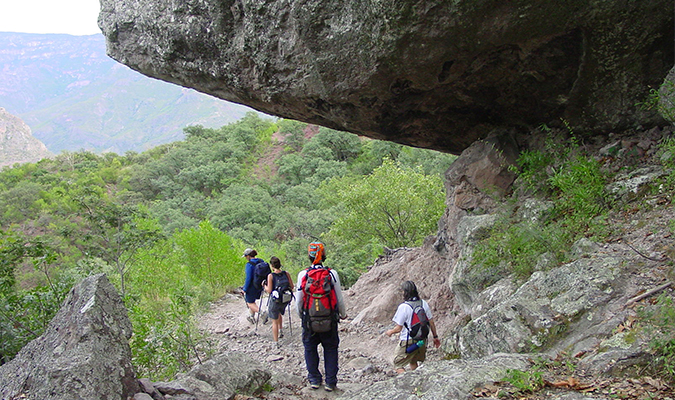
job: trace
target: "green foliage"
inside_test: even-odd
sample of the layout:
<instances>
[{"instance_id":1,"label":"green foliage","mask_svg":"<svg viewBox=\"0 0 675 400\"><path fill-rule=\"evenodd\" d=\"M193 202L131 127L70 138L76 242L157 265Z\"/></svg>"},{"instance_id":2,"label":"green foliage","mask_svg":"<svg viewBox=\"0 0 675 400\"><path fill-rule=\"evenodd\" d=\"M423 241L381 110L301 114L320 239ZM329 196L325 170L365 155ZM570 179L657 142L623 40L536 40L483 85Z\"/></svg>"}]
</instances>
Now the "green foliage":
<instances>
[{"instance_id":1,"label":"green foliage","mask_svg":"<svg viewBox=\"0 0 675 400\"><path fill-rule=\"evenodd\" d=\"M305 143L305 135L304 130L308 124L297 121L291 120L281 120L278 125L280 134L284 137L284 142L290 147L291 151L295 151L297 152L301 151Z\"/></svg>"},{"instance_id":2,"label":"green foliage","mask_svg":"<svg viewBox=\"0 0 675 400\"><path fill-rule=\"evenodd\" d=\"M76 200L80 207L82 216L88 221L87 248L90 254L102 258L110 265L114 266L118 274L122 297L126 295L125 279L128 267L133 264L136 255L140 248L150 245L161 238L161 231L156 221L150 218L145 207L120 203L116 202L116 199L107 198L92 190L87 190L84 195L80 196Z\"/></svg>"},{"instance_id":3,"label":"green foliage","mask_svg":"<svg viewBox=\"0 0 675 400\"><path fill-rule=\"evenodd\" d=\"M549 179L550 184L559 193L555 204L556 212L565 217L573 230L588 228L590 222L608 208L604 190L606 179L601 172L599 164L595 159L579 156L558 168Z\"/></svg>"},{"instance_id":4,"label":"green foliage","mask_svg":"<svg viewBox=\"0 0 675 400\"><path fill-rule=\"evenodd\" d=\"M134 363L137 367L139 375L155 380L171 379L176 373L189 370L195 362L200 362L213 354L213 348L207 337L196 329L195 315L197 310L194 294L179 287L172 287L169 302L155 302L153 307L131 306L130 312L134 333L130 342Z\"/></svg>"},{"instance_id":5,"label":"green foliage","mask_svg":"<svg viewBox=\"0 0 675 400\"><path fill-rule=\"evenodd\" d=\"M202 221L197 228L187 229L174 235L175 242L184 253L185 263L192 278L212 288L214 298L223 295L223 290L234 286L243 282L244 275L241 265L241 248L246 247L241 243L234 240L222 231L216 229L207 221Z\"/></svg>"},{"instance_id":6,"label":"green foliage","mask_svg":"<svg viewBox=\"0 0 675 400\"><path fill-rule=\"evenodd\" d=\"M645 309L641 310L640 315L651 333L650 347L654 355L654 368L661 376L675 383L675 332L672 330L675 325L675 307L671 296L667 293L663 293L659 297L656 305L650 309Z\"/></svg>"},{"instance_id":7,"label":"green foliage","mask_svg":"<svg viewBox=\"0 0 675 400\"><path fill-rule=\"evenodd\" d=\"M637 103L637 106L644 110L651 110L656 111L667 120L671 122L675 120L675 105L671 100L675 92L675 82L669 80L665 80L660 89L650 88L645 100L645 101Z\"/></svg>"},{"instance_id":8,"label":"green foliage","mask_svg":"<svg viewBox=\"0 0 675 400\"><path fill-rule=\"evenodd\" d=\"M443 211L445 195L442 183L439 177L426 175L415 170L405 170L391 161L385 161L381 166L374 170L372 174L364 178L357 178L353 176L332 180L321 187L321 192L327 204L339 208L340 212L330 228L330 236L342 238L350 250L355 250L374 240L380 245L394 248L421 244L424 237L435 231L437 223Z\"/></svg>"},{"instance_id":9,"label":"green foliage","mask_svg":"<svg viewBox=\"0 0 675 400\"><path fill-rule=\"evenodd\" d=\"M657 156L661 164L665 167L667 174L664 180L664 184L669 188L675 188L675 138L671 137L667 137L662 140L660 144L657 152Z\"/></svg>"},{"instance_id":10,"label":"green foliage","mask_svg":"<svg viewBox=\"0 0 675 400\"><path fill-rule=\"evenodd\" d=\"M521 221L507 210L500 220L492 228L487 236L476 245L472 258L472 264L493 272L493 280L505 273L513 273L516 278L527 278L534 270L541 255L549 252L556 262L562 262L566 257L565 253L573 242L584 236L604 237L609 233L604 220L610 206L605 189L607 178L602 172L598 161L582 154L576 138L572 135L567 144L557 144L549 139L546 144L545 151L523 151L517 161L518 169L513 169L518 175L518 181L526 191L549 196L553 199L552 211L535 221ZM493 282L482 282L488 284Z\"/></svg>"},{"instance_id":11,"label":"green foliage","mask_svg":"<svg viewBox=\"0 0 675 400\"><path fill-rule=\"evenodd\" d=\"M329 252L328 265L338 270L345 286L349 286L381 252L383 243L378 235L356 240L350 231L326 235L345 207L336 203L324 202L323 183L333 179L356 183L363 190L383 184L378 195L398 208L375 210L393 216L388 221L394 239L386 244L392 247L419 244L424 236L434 231L443 206L443 188L439 177L455 157L390 143L370 140L325 128L310 129L303 123L285 120L274 123L251 112L239 121L216 129L192 126L185 129L185 140L163 145L141 153L129 152L123 156L112 153L98 155L88 151L64 152L53 158L0 170L0 308L0 331L3 360L10 359L21 346L40 333L70 286L89 274L104 272L122 293L134 327L132 350L136 367L146 376L167 378L190 367L210 351L194 326L194 315L228 289L243 283L242 248L255 247L267 259L270 254L280 257L285 268L294 275L307 265L307 243L318 238L325 241ZM271 154L272 136L277 129L284 139L284 156L277 160L279 171L262 180L252 173L263 164L262 155ZM349 203L354 210L368 206L372 199L365 196ZM397 160L396 167L381 162L387 156ZM381 176L374 184L363 174Z\"/></svg>"},{"instance_id":12,"label":"green foliage","mask_svg":"<svg viewBox=\"0 0 675 400\"><path fill-rule=\"evenodd\" d=\"M565 238L562 231L555 225L542 226L528 221L515 221L502 219L492 228L489 239L482 242L473 256L472 262L476 265L480 265L489 272L485 277L486 281L476 283L481 287L487 287L502 276L501 272L513 272L516 278L525 279L529 277L535 269L540 256L545 253L550 252L557 261L562 261L567 248Z\"/></svg>"},{"instance_id":13,"label":"green foliage","mask_svg":"<svg viewBox=\"0 0 675 400\"><path fill-rule=\"evenodd\" d=\"M526 371L522 371L514 369L507 369L506 374L503 380L509 383L521 392L526 393L533 393L541 389L544 385L543 372L537 369L534 369Z\"/></svg>"}]
</instances>

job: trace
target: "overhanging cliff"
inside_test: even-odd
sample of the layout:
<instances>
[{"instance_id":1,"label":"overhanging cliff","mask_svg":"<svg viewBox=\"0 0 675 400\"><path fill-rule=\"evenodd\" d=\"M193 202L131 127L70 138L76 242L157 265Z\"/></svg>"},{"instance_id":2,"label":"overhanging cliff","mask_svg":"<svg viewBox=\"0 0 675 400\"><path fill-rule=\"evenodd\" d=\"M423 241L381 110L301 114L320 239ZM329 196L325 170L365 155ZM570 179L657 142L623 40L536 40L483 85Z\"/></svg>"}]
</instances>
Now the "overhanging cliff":
<instances>
[{"instance_id":1,"label":"overhanging cliff","mask_svg":"<svg viewBox=\"0 0 675 400\"><path fill-rule=\"evenodd\" d=\"M671 0L638 1L622 0L603 1L571 0L565 2L474 0L377 1L373 0L185 0L101 0L100 26L107 39L108 55L143 74L195 89L229 101L247 105L266 113L419 147L458 153L497 127L523 127L565 119L572 127L594 132L628 128L651 119L635 104L644 99L649 87L658 87L673 64L673 11Z\"/></svg>"}]
</instances>

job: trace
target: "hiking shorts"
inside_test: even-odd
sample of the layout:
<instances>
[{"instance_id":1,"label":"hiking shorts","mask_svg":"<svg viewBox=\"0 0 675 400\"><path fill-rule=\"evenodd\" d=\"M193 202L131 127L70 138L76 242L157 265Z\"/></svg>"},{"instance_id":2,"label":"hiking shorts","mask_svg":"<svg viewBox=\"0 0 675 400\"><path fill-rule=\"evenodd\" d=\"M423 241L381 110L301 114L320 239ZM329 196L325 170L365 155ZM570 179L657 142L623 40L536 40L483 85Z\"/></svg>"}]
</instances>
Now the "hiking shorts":
<instances>
[{"instance_id":1,"label":"hiking shorts","mask_svg":"<svg viewBox=\"0 0 675 400\"><path fill-rule=\"evenodd\" d=\"M393 363L396 368L403 368L406 366L416 362L424 362L426 358L426 351L427 345L421 347L411 353L406 353L406 348L415 342L411 339L405 341L399 341L396 349Z\"/></svg>"},{"instance_id":2,"label":"hiking shorts","mask_svg":"<svg viewBox=\"0 0 675 400\"><path fill-rule=\"evenodd\" d=\"M279 315L283 315L285 314L285 310L288 304L279 303L272 301L270 301L269 305L268 314L270 319L275 320L279 318Z\"/></svg>"},{"instance_id":3,"label":"hiking shorts","mask_svg":"<svg viewBox=\"0 0 675 400\"><path fill-rule=\"evenodd\" d=\"M245 299L246 303L256 303L257 300L261 298L262 289L258 290L254 289L256 288L251 288L249 291L245 292Z\"/></svg>"}]
</instances>

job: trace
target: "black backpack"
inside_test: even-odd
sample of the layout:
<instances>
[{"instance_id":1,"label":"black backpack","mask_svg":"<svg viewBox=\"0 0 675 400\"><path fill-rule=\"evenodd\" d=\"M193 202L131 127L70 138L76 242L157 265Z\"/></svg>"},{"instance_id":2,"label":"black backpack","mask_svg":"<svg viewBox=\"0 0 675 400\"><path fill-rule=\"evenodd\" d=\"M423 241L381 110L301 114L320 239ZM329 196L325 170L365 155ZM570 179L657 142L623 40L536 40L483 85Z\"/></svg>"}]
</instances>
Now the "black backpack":
<instances>
[{"instance_id":1,"label":"black backpack","mask_svg":"<svg viewBox=\"0 0 675 400\"><path fill-rule=\"evenodd\" d=\"M405 322L404 325L408 330L408 335L409 339L413 339L414 341L425 340L428 336L430 328L429 327L429 321L423 306L422 300L414 300L412 301L406 301L405 304L409 305L413 310L410 326L408 326Z\"/></svg>"},{"instance_id":2,"label":"black backpack","mask_svg":"<svg viewBox=\"0 0 675 400\"><path fill-rule=\"evenodd\" d=\"M267 280L268 275L271 273L271 269L268 263L261 259L254 265L253 287L256 289L261 290L263 286L263 282Z\"/></svg>"},{"instance_id":3,"label":"black backpack","mask_svg":"<svg viewBox=\"0 0 675 400\"><path fill-rule=\"evenodd\" d=\"M281 304L288 304L292 300L293 296L292 290L290 284L288 273L283 270L280 274L272 273L273 281L273 289L271 293L271 298L273 302Z\"/></svg>"}]
</instances>

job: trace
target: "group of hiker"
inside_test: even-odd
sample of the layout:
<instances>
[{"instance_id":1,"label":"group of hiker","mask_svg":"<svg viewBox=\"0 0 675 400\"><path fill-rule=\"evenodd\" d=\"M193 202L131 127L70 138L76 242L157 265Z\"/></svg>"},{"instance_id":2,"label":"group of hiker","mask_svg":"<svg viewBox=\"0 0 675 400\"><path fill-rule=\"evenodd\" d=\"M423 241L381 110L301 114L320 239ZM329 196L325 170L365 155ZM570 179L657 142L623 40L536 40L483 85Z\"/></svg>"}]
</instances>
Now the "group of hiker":
<instances>
[{"instance_id":1,"label":"group of hiker","mask_svg":"<svg viewBox=\"0 0 675 400\"><path fill-rule=\"evenodd\" d=\"M339 320L347 318L346 307L343 297L339 276L335 271L323 265L326 255L324 244L320 242L311 242L308 247L309 267L300 271L297 277L297 288L288 272L284 271L279 258L271 256L269 264L257 256L256 250L247 248L242 255L246 258L246 280L242 289L249 312L248 321L255 326L261 319L264 325L268 319L272 320L273 340L279 348L279 338L283 337L282 328L282 318L292 299L296 300L297 312L301 319L303 347L308 381L312 389L318 389L322 386L323 377L319 369L319 344L323 347L325 379L324 389L330 392L336 389L338 369L338 349L339 345L338 324ZM412 371L425 360L429 332L435 346L440 347L440 341L428 302L420 298L416 285L411 281L405 281L400 288L403 301L399 306L392 320L395 326L383 333L388 336L399 333L399 338L393 362L398 373L404 372L407 364ZM263 290L269 295L267 311L261 312L256 302L261 297Z\"/></svg>"}]
</instances>

